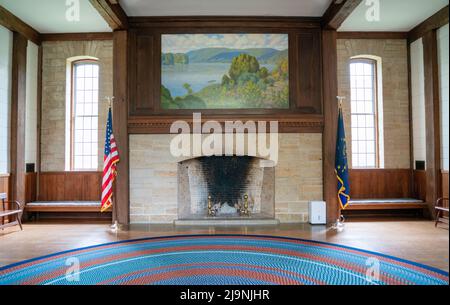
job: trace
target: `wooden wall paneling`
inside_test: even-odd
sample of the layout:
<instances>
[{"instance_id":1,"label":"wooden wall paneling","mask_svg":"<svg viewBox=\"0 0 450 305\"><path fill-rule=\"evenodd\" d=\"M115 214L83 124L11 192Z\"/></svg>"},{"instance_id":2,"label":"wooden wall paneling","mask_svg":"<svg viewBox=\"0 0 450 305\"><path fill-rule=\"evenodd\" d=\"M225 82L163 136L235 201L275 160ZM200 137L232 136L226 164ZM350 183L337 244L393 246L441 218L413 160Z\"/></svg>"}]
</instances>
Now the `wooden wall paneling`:
<instances>
[{"instance_id":1,"label":"wooden wall paneling","mask_svg":"<svg viewBox=\"0 0 450 305\"><path fill-rule=\"evenodd\" d=\"M83 185L82 200L91 201L96 201L96 200L100 201L101 197L102 177L102 173L96 173L92 175L87 175L83 177Z\"/></svg>"},{"instance_id":2,"label":"wooden wall paneling","mask_svg":"<svg viewBox=\"0 0 450 305\"><path fill-rule=\"evenodd\" d=\"M65 197L65 172L40 172L39 175L39 184L38 197L38 201L64 201Z\"/></svg>"},{"instance_id":3,"label":"wooden wall paneling","mask_svg":"<svg viewBox=\"0 0 450 305\"><path fill-rule=\"evenodd\" d=\"M405 198L411 198L411 188L410 169L351 169L349 172L349 177L351 188L351 199L382 199Z\"/></svg>"},{"instance_id":4,"label":"wooden wall paneling","mask_svg":"<svg viewBox=\"0 0 450 305\"><path fill-rule=\"evenodd\" d=\"M293 97L294 101L290 103L295 105L297 109L301 109L303 113L320 114L322 113L322 84L321 73L322 67L320 41L320 30L316 30L314 31L306 31L295 35L296 37L295 41L298 45L293 50L296 56L291 56L292 60L295 57L296 61L291 70L297 71L298 75L292 78L289 85L295 89L290 92L296 92Z\"/></svg>"},{"instance_id":5,"label":"wooden wall paneling","mask_svg":"<svg viewBox=\"0 0 450 305\"><path fill-rule=\"evenodd\" d=\"M429 208L430 215L434 215L434 205L440 194L441 182L441 175L440 168L441 164L440 149L441 145L440 128L440 104L438 58L436 29L426 33L423 37L424 76L425 92L425 114L426 136L426 178L427 187L426 198Z\"/></svg>"},{"instance_id":6,"label":"wooden wall paneling","mask_svg":"<svg viewBox=\"0 0 450 305\"><path fill-rule=\"evenodd\" d=\"M82 193L87 190L84 189L85 181L85 175L78 173L73 173L69 174L64 174L64 200L87 200L83 198L87 197Z\"/></svg>"},{"instance_id":7,"label":"wooden wall paneling","mask_svg":"<svg viewBox=\"0 0 450 305\"><path fill-rule=\"evenodd\" d=\"M323 111L325 124L323 134L323 178L324 182L323 193L323 197L327 204L327 223L330 224L336 221L340 213L340 209L337 198L337 179L335 173L335 156L337 131L338 103L336 97L338 92L337 77L337 35L336 31L330 30L323 30L322 35L323 73Z\"/></svg>"},{"instance_id":8,"label":"wooden wall paneling","mask_svg":"<svg viewBox=\"0 0 450 305\"><path fill-rule=\"evenodd\" d=\"M142 34L136 36L132 41L134 45L133 46L131 52L135 52L133 64L135 68L135 75L131 84L133 90L134 88L135 97L131 103L131 114L148 115L153 113L157 97L160 91L160 80L156 80L155 76L159 74L160 68L159 60L155 62L155 47L156 37L152 34Z\"/></svg>"},{"instance_id":9,"label":"wooden wall paneling","mask_svg":"<svg viewBox=\"0 0 450 305\"><path fill-rule=\"evenodd\" d=\"M113 126L115 138L117 145L120 158L120 162L117 165L117 175L115 180L114 210L113 216L120 224L129 224L129 149L128 126L128 81L127 73L128 69L128 31L116 31L114 34L114 61L113 66L114 84L114 91L115 101L113 105Z\"/></svg>"},{"instance_id":10,"label":"wooden wall paneling","mask_svg":"<svg viewBox=\"0 0 450 305\"><path fill-rule=\"evenodd\" d=\"M413 198L419 199L424 201L425 203L426 199L426 171L424 170L414 170L413 173Z\"/></svg>"},{"instance_id":11,"label":"wooden wall paneling","mask_svg":"<svg viewBox=\"0 0 450 305\"><path fill-rule=\"evenodd\" d=\"M101 194L101 174L98 172L78 172L74 173L65 173L64 194L64 199L71 201L71 200L78 201L99 201Z\"/></svg>"},{"instance_id":12,"label":"wooden wall paneling","mask_svg":"<svg viewBox=\"0 0 450 305\"><path fill-rule=\"evenodd\" d=\"M39 184L38 201L100 201L101 191L101 172L42 172L38 174L40 182Z\"/></svg>"},{"instance_id":13,"label":"wooden wall paneling","mask_svg":"<svg viewBox=\"0 0 450 305\"><path fill-rule=\"evenodd\" d=\"M24 203L25 199L25 136L26 104L26 77L27 47L28 39L17 32L13 32L12 78L11 85L11 132L10 149L11 183L11 199Z\"/></svg>"},{"instance_id":14,"label":"wooden wall paneling","mask_svg":"<svg viewBox=\"0 0 450 305\"><path fill-rule=\"evenodd\" d=\"M37 173L26 173L25 176L25 202L27 203L31 202L36 201L37 197Z\"/></svg>"}]
</instances>

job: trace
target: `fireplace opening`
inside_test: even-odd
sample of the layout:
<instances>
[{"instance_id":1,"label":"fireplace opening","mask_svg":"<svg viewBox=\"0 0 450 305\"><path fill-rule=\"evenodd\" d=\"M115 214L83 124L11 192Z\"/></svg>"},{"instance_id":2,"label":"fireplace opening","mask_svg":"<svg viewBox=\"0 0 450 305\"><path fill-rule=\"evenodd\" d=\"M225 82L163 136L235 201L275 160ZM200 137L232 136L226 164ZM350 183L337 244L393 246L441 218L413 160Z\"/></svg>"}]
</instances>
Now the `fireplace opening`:
<instances>
[{"instance_id":1,"label":"fireplace opening","mask_svg":"<svg viewBox=\"0 0 450 305\"><path fill-rule=\"evenodd\" d=\"M213 156L209 157L201 157L183 161L178 164L178 219L212 219L237 218L274 219L274 168L260 167L260 158L248 156Z\"/></svg>"}]
</instances>

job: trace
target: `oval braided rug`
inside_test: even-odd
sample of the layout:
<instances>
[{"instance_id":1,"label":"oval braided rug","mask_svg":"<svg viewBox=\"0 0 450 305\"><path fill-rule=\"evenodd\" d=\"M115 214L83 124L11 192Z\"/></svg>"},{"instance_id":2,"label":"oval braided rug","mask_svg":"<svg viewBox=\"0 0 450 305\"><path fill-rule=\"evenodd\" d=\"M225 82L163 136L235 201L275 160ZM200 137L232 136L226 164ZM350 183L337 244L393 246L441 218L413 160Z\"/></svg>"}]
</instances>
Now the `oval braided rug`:
<instances>
[{"instance_id":1,"label":"oval braided rug","mask_svg":"<svg viewBox=\"0 0 450 305\"><path fill-rule=\"evenodd\" d=\"M59 285L88 284L161 284L171 285L278 284L296 285L301 284L361 285L374 284L388 285L409 284L432 285L448 285L449 279L447 272L401 259L380 254L328 243L290 238L267 236L235 235L190 235L149 238L116 242L62 252L14 264L0 269L0 284L55 284Z\"/></svg>"}]
</instances>

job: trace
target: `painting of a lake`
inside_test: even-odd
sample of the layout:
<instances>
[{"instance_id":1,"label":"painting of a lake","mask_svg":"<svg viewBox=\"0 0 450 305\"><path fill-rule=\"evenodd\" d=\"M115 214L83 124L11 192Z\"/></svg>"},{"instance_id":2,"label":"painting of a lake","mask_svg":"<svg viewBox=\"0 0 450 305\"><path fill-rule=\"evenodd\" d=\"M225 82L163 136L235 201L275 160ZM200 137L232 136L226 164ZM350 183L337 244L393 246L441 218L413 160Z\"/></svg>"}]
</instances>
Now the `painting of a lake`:
<instances>
[{"instance_id":1,"label":"painting of a lake","mask_svg":"<svg viewBox=\"0 0 450 305\"><path fill-rule=\"evenodd\" d=\"M228 109L275 108L280 109L289 108L288 45L288 34L177 34L175 35L162 35L161 76L162 83L161 90L161 108L166 109Z\"/></svg>"}]
</instances>

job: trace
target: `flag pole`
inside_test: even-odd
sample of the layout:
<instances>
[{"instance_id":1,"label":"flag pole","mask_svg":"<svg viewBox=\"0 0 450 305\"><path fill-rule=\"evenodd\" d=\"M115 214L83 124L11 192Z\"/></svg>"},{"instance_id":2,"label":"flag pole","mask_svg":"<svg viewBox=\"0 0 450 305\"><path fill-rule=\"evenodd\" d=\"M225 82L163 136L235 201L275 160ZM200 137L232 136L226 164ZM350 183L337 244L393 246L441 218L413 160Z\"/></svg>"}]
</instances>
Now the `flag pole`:
<instances>
[{"instance_id":1,"label":"flag pole","mask_svg":"<svg viewBox=\"0 0 450 305\"><path fill-rule=\"evenodd\" d=\"M117 210L115 207L115 196L113 191L112 198L112 202L113 202L112 206L113 220L114 220L112 225L110 227L112 232L116 233L118 232L120 228L120 224L118 223L117 216ZM109 110L110 108L113 115L113 108L114 96L106 96L105 98L106 98L108 102ZM113 184L114 188L113 189L115 188L115 180L114 178Z\"/></svg>"},{"instance_id":2,"label":"flag pole","mask_svg":"<svg viewBox=\"0 0 450 305\"><path fill-rule=\"evenodd\" d=\"M344 230L345 224L345 218L342 214L342 209L341 205L338 206L339 210L339 215L332 227L338 231L336 232L341 232ZM345 96L336 96L336 97L338 101L338 110L341 111L342 111L342 104L344 99L345 101Z\"/></svg>"}]
</instances>

